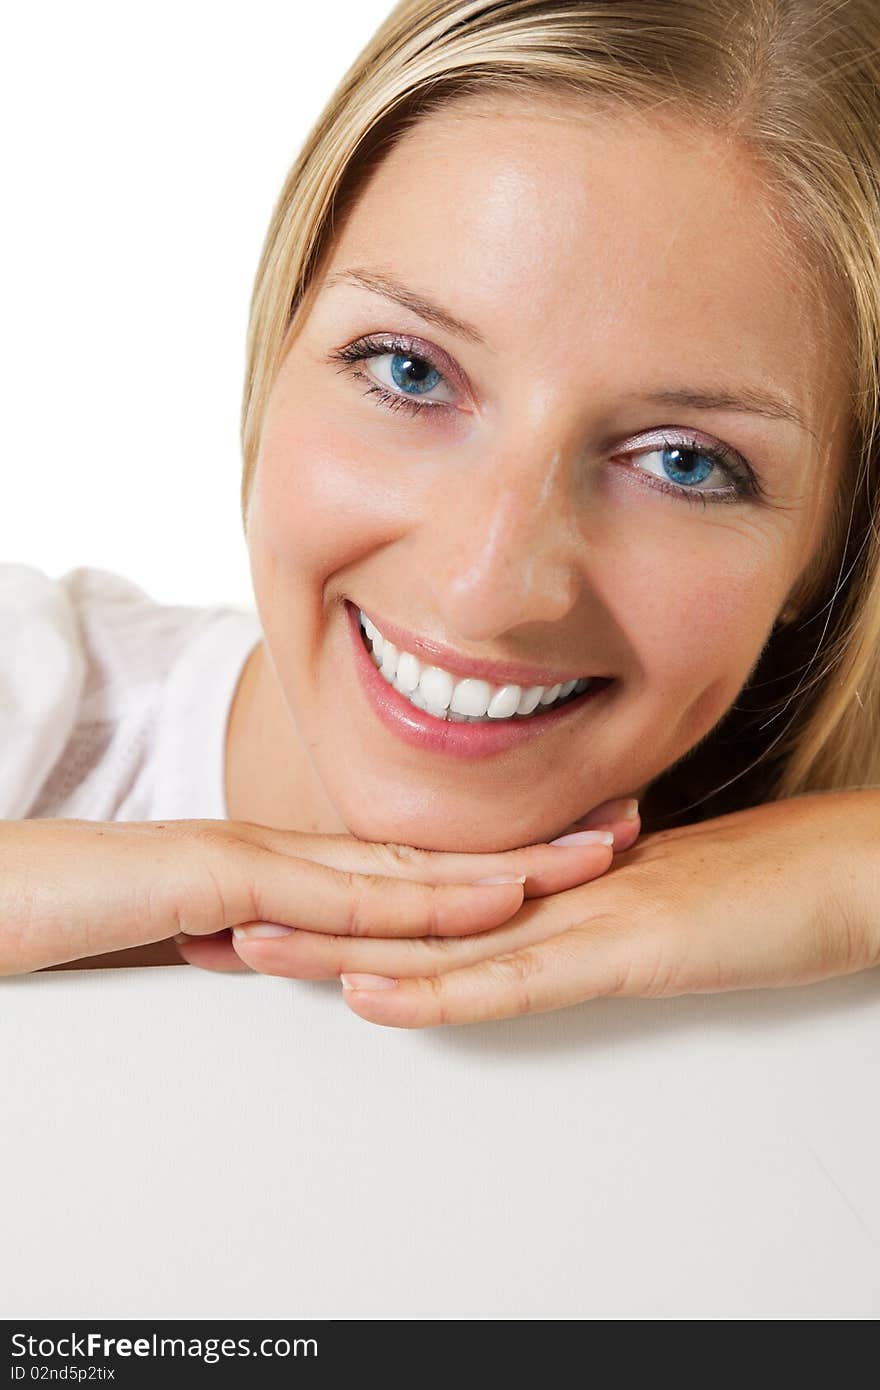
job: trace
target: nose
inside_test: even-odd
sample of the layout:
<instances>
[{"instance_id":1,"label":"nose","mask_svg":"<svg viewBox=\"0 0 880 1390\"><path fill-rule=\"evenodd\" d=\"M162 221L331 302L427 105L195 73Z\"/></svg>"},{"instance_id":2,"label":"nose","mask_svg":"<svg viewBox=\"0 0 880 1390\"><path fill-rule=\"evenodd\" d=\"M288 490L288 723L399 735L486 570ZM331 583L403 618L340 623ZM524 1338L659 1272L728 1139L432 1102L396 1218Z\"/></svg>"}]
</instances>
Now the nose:
<instances>
[{"instance_id":1,"label":"nose","mask_svg":"<svg viewBox=\"0 0 880 1390\"><path fill-rule=\"evenodd\" d=\"M573 456L560 448L523 457L507 449L502 457L487 459L468 477L467 486L446 486L442 498L433 498L429 523L431 563L422 570L432 588L436 612L443 614L450 630L473 642L490 640L520 624L559 622L574 608L580 588L583 541L578 520L578 504L572 490Z\"/></svg>"}]
</instances>

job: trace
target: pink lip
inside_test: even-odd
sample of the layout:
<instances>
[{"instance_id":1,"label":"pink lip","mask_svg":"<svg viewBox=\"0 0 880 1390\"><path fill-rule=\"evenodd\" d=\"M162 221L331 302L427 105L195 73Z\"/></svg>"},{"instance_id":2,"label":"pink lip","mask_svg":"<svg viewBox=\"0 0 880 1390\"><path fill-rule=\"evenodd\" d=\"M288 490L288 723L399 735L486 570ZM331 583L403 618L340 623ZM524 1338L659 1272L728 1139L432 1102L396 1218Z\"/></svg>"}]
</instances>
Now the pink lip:
<instances>
[{"instance_id":1,"label":"pink lip","mask_svg":"<svg viewBox=\"0 0 880 1390\"><path fill-rule=\"evenodd\" d=\"M588 701L601 698L608 686L588 690L559 708L531 716L527 719L469 724L439 719L418 709L380 675L362 639L357 608L346 599L345 605L353 642L355 666L369 702L383 724L405 742L424 751L439 752L462 758L475 758L497 754L518 746L549 731L550 726L559 727L577 714Z\"/></svg>"},{"instance_id":2,"label":"pink lip","mask_svg":"<svg viewBox=\"0 0 880 1390\"><path fill-rule=\"evenodd\" d=\"M443 645L414 635L370 611L367 615L384 637L391 641L398 651L408 651L427 664L434 664L454 675L482 679L497 685L514 683L526 688L539 685L548 687L600 673L581 670L567 674L529 667L509 662L463 657Z\"/></svg>"}]
</instances>

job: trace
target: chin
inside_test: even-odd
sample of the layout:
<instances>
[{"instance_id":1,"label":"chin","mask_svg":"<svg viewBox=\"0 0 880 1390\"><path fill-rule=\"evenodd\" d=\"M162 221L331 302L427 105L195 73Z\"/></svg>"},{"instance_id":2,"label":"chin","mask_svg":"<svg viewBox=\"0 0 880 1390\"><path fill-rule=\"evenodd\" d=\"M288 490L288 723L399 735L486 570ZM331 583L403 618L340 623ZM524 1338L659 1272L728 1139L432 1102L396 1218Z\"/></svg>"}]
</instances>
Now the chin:
<instances>
[{"instance_id":1,"label":"chin","mask_svg":"<svg viewBox=\"0 0 880 1390\"><path fill-rule=\"evenodd\" d=\"M461 853L500 853L542 842L540 832L536 834L511 835L489 824L483 828L451 824L447 817L433 824L422 819L402 820L396 817L365 816L357 813L344 818L350 834L366 842L405 845L422 850Z\"/></svg>"}]
</instances>

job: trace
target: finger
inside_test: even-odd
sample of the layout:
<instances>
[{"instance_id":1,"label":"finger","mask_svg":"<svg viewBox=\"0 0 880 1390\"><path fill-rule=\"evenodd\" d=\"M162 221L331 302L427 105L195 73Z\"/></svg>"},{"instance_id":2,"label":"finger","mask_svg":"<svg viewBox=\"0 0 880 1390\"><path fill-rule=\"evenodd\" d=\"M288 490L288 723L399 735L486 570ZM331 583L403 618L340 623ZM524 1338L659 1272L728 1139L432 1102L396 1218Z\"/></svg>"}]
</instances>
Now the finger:
<instances>
[{"instance_id":1,"label":"finger","mask_svg":"<svg viewBox=\"0 0 880 1390\"><path fill-rule=\"evenodd\" d=\"M478 960L505 946L497 938L502 924L519 915L523 897L508 910L476 923L463 918L452 923L447 931L418 930L413 924L391 932L387 930L340 932L325 926L316 931L283 923L276 913L261 912L262 920L282 929L276 932L248 931L248 925L234 929L233 948L253 968L263 973L292 978L322 979L337 976L344 970L401 971L406 974L434 973L437 968L450 969L456 964ZM558 899L566 889L579 887L591 879L599 877L612 863L612 849L604 844L558 852L564 867L538 877L529 896L536 899L551 891ZM532 913L519 926L509 942L517 945L534 934ZM463 943L473 937L476 944L457 959L450 954L451 945ZM548 933L549 924L545 917L539 924L536 939ZM438 887L434 890L439 893L452 890Z\"/></svg>"},{"instance_id":2,"label":"finger","mask_svg":"<svg viewBox=\"0 0 880 1390\"><path fill-rule=\"evenodd\" d=\"M589 831L596 839L576 846L559 846L539 843L505 851L481 853L465 853L425 850L407 845L365 841L346 835L307 836L298 834L294 840L287 832L248 823L248 834L253 843L284 858L305 856L309 861L347 873L388 876L411 882L454 885L473 883L477 879L499 875L526 876L525 895L529 897L561 892L606 871L612 861L607 840L608 828L596 827Z\"/></svg>"},{"instance_id":3,"label":"finger","mask_svg":"<svg viewBox=\"0 0 880 1390\"><path fill-rule=\"evenodd\" d=\"M349 972L363 972L407 978L414 978L448 972L545 939L560 931L560 913L557 904L551 917L540 902L533 906L525 905L512 921L488 931L460 937L432 937L399 939L357 938L299 930L281 937L253 938L247 951L248 962L260 973L296 979L332 979Z\"/></svg>"},{"instance_id":4,"label":"finger","mask_svg":"<svg viewBox=\"0 0 880 1390\"><path fill-rule=\"evenodd\" d=\"M605 828L614 834L614 851L616 855L632 847L641 832L641 820L639 812L639 804L637 798L621 798L602 803L580 818L569 827L569 832L587 829Z\"/></svg>"},{"instance_id":5,"label":"finger","mask_svg":"<svg viewBox=\"0 0 880 1390\"><path fill-rule=\"evenodd\" d=\"M522 905L523 885L518 882L476 886L472 884L432 884L369 873L348 872L306 859L291 860L272 852L255 848L252 875L253 910L248 920L326 933L354 936L402 937L455 935L489 929L510 917ZM239 951L246 942L233 937L235 950Z\"/></svg>"},{"instance_id":6,"label":"finger","mask_svg":"<svg viewBox=\"0 0 880 1390\"><path fill-rule=\"evenodd\" d=\"M388 1026L410 1028L489 1021L558 1009L601 996L628 992L629 956L637 947L617 925L600 921L572 928L540 943L433 977L399 980L387 988L350 988L343 984L343 998L350 1009L366 1020Z\"/></svg>"},{"instance_id":7,"label":"finger","mask_svg":"<svg viewBox=\"0 0 880 1390\"><path fill-rule=\"evenodd\" d=\"M189 964L203 969L220 973L254 973L237 955L232 945L231 935L227 930L212 936L202 937L194 937L183 934L174 938L175 944L182 958Z\"/></svg>"}]
</instances>

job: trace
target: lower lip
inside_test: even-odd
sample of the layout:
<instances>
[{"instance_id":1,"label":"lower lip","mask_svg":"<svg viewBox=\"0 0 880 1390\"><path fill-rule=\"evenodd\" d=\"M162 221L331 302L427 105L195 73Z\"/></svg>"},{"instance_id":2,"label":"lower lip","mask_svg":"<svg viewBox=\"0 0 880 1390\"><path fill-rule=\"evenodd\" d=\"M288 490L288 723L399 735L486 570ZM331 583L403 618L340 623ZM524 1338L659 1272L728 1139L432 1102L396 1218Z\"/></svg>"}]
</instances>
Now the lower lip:
<instances>
[{"instance_id":1,"label":"lower lip","mask_svg":"<svg viewBox=\"0 0 880 1390\"><path fill-rule=\"evenodd\" d=\"M381 722L404 742L423 750L471 759L502 753L554 730L560 730L581 712L588 703L602 700L615 682L584 691L580 696L555 709L523 719L507 719L496 722L462 723L436 718L412 705L399 691L385 680L374 663L362 637L357 608L346 599L345 604L353 641L355 666L367 697Z\"/></svg>"}]
</instances>

